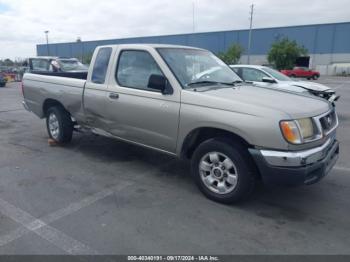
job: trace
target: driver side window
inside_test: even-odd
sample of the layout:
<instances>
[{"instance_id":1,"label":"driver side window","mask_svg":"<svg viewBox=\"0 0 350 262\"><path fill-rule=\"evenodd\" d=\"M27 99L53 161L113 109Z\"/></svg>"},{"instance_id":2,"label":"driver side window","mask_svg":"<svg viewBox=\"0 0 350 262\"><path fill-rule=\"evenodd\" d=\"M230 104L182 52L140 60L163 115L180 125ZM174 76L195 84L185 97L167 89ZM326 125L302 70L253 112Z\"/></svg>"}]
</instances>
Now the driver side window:
<instances>
[{"instance_id":1,"label":"driver side window","mask_svg":"<svg viewBox=\"0 0 350 262\"><path fill-rule=\"evenodd\" d=\"M121 52L119 59L116 75L117 82L122 86L131 88L140 89L151 90L148 86L149 80L152 75L164 76L160 69L158 65L151 55L147 51L131 50L126 50Z\"/></svg>"},{"instance_id":2,"label":"driver side window","mask_svg":"<svg viewBox=\"0 0 350 262\"><path fill-rule=\"evenodd\" d=\"M242 73L242 78L246 81L258 82L262 82L264 76L265 77L269 77L266 74L259 70L252 68L243 68Z\"/></svg>"}]
</instances>

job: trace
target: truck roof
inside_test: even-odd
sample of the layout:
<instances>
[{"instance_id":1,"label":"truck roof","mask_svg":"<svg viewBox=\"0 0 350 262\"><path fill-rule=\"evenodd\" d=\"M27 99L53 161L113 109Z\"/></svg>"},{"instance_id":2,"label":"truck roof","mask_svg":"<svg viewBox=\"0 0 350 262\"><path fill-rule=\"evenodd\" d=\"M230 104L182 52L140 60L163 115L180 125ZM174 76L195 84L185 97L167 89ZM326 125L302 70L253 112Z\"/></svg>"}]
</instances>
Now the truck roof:
<instances>
[{"instance_id":1,"label":"truck roof","mask_svg":"<svg viewBox=\"0 0 350 262\"><path fill-rule=\"evenodd\" d=\"M189 49L206 50L196 47L179 45L163 44L116 44L114 45L108 45L98 46L99 48L104 47L132 47L137 48L144 47L161 48L174 48Z\"/></svg>"}]
</instances>

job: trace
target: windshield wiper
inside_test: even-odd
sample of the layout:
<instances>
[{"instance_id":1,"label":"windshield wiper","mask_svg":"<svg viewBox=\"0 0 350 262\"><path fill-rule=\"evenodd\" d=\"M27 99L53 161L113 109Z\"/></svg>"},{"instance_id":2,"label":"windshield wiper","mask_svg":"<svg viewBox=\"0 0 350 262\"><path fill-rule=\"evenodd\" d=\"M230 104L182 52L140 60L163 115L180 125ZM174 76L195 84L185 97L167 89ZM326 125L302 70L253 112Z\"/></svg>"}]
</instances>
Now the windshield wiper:
<instances>
[{"instance_id":1,"label":"windshield wiper","mask_svg":"<svg viewBox=\"0 0 350 262\"><path fill-rule=\"evenodd\" d=\"M199 85L202 84L213 84L218 85L216 84L222 85L226 85L233 86L237 83L236 81L232 82L222 82L216 81L202 80L204 81L200 81L192 82L188 83L187 86Z\"/></svg>"}]
</instances>

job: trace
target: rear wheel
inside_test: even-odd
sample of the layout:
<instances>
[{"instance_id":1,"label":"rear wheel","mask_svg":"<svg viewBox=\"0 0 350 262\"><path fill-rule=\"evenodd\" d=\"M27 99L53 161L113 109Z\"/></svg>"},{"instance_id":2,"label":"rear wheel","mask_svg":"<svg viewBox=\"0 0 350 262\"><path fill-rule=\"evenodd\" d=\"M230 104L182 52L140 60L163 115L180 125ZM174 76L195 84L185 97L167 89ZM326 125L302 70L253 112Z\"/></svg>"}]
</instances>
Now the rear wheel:
<instances>
[{"instance_id":1,"label":"rear wheel","mask_svg":"<svg viewBox=\"0 0 350 262\"><path fill-rule=\"evenodd\" d=\"M67 143L71 141L74 127L74 125L71 119L70 115L63 107L59 106L55 106L48 109L47 112L46 122L48 133L51 139L52 139L59 143Z\"/></svg>"},{"instance_id":2,"label":"rear wheel","mask_svg":"<svg viewBox=\"0 0 350 262\"><path fill-rule=\"evenodd\" d=\"M247 150L242 144L230 141L229 139L216 138L205 141L195 150L192 160L192 173L197 185L203 194L212 200L223 203L232 203L244 199L253 190L255 182L252 166Z\"/></svg>"},{"instance_id":3,"label":"rear wheel","mask_svg":"<svg viewBox=\"0 0 350 262\"><path fill-rule=\"evenodd\" d=\"M290 77L295 78L297 77L295 76L297 75L293 74L291 75L290 76Z\"/></svg>"},{"instance_id":4,"label":"rear wheel","mask_svg":"<svg viewBox=\"0 0 350 262\"><path fill-rule=\"evenodd\" d=\"M315 75L317 74L313 75L312 79L315 80L317 80L319 77L319 75Z\"/></svg>"}]
</instances>

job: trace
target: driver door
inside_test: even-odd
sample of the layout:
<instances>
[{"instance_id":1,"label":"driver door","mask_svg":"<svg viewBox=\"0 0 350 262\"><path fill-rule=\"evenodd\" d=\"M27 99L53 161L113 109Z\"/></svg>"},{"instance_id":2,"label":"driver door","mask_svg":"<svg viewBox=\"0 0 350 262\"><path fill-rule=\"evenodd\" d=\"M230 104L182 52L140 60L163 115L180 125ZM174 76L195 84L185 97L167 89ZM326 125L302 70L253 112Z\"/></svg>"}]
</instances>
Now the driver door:
<instances>
[{"instance_id":1,"label":"driver door","mask_svg":"<svg viewBox=\"0 0 350 262\"><path fill-rule=\"evenodd\" d=\"M149 82L151 75L165 76L155 59L152 50L133 49L119 50L118 61L115 62L115 69L112 73L110 82L108 100L106 104L106 116L109 123L108 128L108 132L117 137L140 144L172 153L175 153L176 147L178 128L180 105L180 93L175 91L170 94L164 94L159 90L149 89Z\"/></svg>"}]
</instances>

